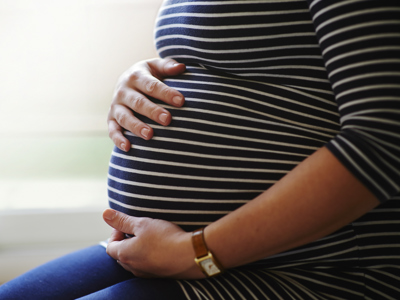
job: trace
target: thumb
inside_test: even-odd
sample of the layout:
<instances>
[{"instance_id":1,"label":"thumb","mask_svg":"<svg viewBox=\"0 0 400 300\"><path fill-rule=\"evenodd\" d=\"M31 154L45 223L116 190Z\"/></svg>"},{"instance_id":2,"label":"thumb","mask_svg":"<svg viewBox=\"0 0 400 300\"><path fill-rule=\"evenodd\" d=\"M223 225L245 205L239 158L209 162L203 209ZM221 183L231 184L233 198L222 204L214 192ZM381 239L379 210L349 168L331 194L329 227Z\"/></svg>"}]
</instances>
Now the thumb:
<instances>
[{"instance_id":1,"label":"thumb","mask_svg":"<svg viewBox=\"0 0 400 300\"><path fill-rule=\"evenodd\" d=\"M134 230L135 217L130 216L112 209L106 209L103 213L103 218L106 223L115 229L121 232L130 234L134 234L133 230Z\"/></svg>"},{"instance_id":2,"label":"thumb","mask_svg":"<svg viewBox=\"0 0 400 300\"><path fill-rule=\"evenodd\" d=\"M182 73L186 70L186 66L182 63L178 63L178 62L172 59L168 58L169 59L156 59L152 61L149 62L149 65L154 73L159 77L161 78L178 75Z\"/></svg>"},{"instance_id":3,"label":"thumb","mask_svg":"<svg viewBox=\"0 0 400 300\"><path fill-rule=\"evenodd\" d=\"M176 62L176 61L172 59L165 63L164 68L164 73L165 71L166 75L171 76L178 75L182 73L186 70L186 68L185 64Z\"/></svg>"}]
</instances>

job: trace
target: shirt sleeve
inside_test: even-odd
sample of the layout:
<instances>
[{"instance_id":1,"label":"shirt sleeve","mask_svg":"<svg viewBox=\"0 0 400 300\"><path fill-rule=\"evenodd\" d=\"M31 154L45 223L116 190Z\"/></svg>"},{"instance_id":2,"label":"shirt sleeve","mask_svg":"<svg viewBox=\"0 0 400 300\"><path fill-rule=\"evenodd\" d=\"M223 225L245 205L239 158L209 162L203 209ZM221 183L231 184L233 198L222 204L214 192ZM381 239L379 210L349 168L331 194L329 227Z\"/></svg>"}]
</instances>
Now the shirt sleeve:
<instances>
[{"instance_id":1,"label":"shirt sleeve","mask_svg":"<svg viewBox=\"0 0 400 300\"><path fill-rule=\"evenodd\" d=\"M340 115L341 130L337 136L329 142L326 146L354 175L383 202L399 194L400 187L400 0L391 1L383 0L375 1L345 0L341 1L321 0L308 0L309 7L327 72L337 102Z\"/></svg>"}]
</instances>

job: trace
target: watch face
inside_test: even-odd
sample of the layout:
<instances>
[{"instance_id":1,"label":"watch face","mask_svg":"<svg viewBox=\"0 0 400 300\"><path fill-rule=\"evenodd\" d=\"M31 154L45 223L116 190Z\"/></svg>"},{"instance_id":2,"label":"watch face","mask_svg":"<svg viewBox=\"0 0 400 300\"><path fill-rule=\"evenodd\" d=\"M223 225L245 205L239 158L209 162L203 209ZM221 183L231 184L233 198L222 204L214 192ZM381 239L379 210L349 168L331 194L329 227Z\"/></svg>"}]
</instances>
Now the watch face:
<instances>
[{"instance_id":1,"label":"watch face","mask_svg":"<svg viewBox=\"0 0 400 300\"><path fill-rule=\"evenodd\" d=\"M203 269L208 275L208 276L212 276L220 273L220 271L217 266L216 266L211 258L209 258L200 262L201 265Z\"/></svg>"}]
</instances>

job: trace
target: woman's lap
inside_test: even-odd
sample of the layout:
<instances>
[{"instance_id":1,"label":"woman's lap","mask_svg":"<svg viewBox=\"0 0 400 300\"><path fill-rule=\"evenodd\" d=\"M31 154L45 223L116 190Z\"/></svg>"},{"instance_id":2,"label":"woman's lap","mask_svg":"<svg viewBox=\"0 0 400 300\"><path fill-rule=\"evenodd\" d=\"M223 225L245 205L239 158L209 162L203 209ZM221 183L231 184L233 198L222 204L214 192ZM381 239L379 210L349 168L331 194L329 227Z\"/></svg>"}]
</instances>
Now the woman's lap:
<instances>
[{"instance_id":1,"label":"woman's lap","mask_svg":"<svg viewBox=\"0 0 400 300\"><path fill-rule=\"evenodd\" d=\"M0 286L0 299L4 300L37 299L43 300L48 299L55 299L59 300L68 299L76 299L82 297L82 299L155 299L163 299L167 295L173 295L174 299L178 299L183 296L182 291L178 284L172 280L148 280L139 278L135 278L132 274L126 271L107 254L104 247L97 245L67 255L49 262L30 271Z\"/></svg>"},{"instance_id":2,"label":"woman's lap","mask_svg":"<svg viewBox=\"0 0 400 300\"><path fill-rule=\"evenodd\" d=\"M333 295L348 299L364 299L365 270L351 268L307 268L293 267L283 268L240 268L231 270L220 276L204 280L182 281L163 279L147 279L137 278L122 268L115 260L108 256L104 247L97 245L70 254L52 261L24 274L17 278L0 286L0 300L38 299L42 300L51 299L111 300L116 299L120 300L129 299L139 300L172 299L178 300L191 299L209 299L211 294L214 299L246 299L307 298L324 299L326 295ZM393 288L379 286L375 289L379 291L383 289L389 298L400 299L398 290L394 290L394 283ZM388 274L390 280L399 270L394 271L380 269L380 273ZM376 272L368 276L379 280L370 280L375 284L388 279L378 278Z\"/></svg>"}]
</instances>

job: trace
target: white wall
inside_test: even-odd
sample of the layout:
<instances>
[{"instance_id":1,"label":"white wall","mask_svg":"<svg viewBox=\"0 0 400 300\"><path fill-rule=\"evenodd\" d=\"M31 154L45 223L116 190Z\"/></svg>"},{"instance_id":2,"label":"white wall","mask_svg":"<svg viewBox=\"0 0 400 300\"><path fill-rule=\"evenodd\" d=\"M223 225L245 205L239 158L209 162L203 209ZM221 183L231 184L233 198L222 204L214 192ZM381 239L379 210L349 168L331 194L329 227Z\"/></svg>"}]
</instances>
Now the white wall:
<instances>
[{"instance_id":1,"label":"white wall","mask_svg":"<svg viewBox=\"0 0 400 300\"><path fill-rule=\"evenodd\" d=\"M107 111L115 82L120 74L133 63L139 60L155 56L152 38L154 20L161 0L0 0L0 132L4 134L17 131L53 131L105 130L104 115Z\"/></svg>"},{"instance_id":2,"label":"white wall","mask_svg":"<svg viewBox=\"0 0 400 300\"><path fill-rule=\"evenodd\" d=\"M106 117L114 86L119 75L134 62L156 56L152 40L154 19L162 0L0 0L0 284L39 264L75 249L95 243L107 237L110 231L100 217L106 203L106 184L104 178L90 178L91 174L101 174L107 167L107 155L112 146L107 140ZM85 151L75 152L82 144L87 146ZM95 146L107 148L96 154ZM85 195L91 195L90 200L83 202ZM51 167L64 159L58 168ZM94 168L93 173L87 172L87 168ZM105 167L96 169L97 164ZM52 154L58 155L52 160Z\"/></svg>"},{"instance_id":3,"label":"white wall","mask_svg":"<svg viewBox=\"0 0 400 300\"><path fill-rule=\"evenodd\" d=\"M91 208L89 209L69 209L37 211L14 211L7 213L0 213L0 237L1 241L0 254L0 284L5 282L41 264L53 259L84 247L95 245L107 238L111 232L110 228L103 222L101 216L103 210Z\"/></svg>"}]
</instances>

